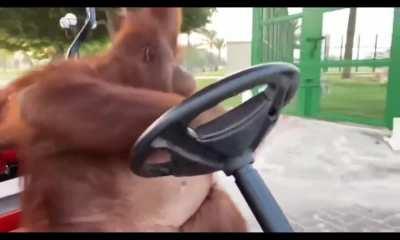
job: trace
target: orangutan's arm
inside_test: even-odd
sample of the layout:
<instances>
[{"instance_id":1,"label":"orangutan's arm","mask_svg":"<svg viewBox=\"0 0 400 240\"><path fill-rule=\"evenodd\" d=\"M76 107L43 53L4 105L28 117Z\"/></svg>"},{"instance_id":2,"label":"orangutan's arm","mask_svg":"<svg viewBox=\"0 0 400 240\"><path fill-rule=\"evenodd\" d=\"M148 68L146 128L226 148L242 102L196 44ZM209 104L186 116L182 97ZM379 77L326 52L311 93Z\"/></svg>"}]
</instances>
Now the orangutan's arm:
<instances>
[{"instance_id":1,"label":"orangutan's arm","mask_svg":"<svg viewBox=\"0 0 400 240\"><path fill-rule=\"evenodd\" d=\"M182 98L177 95L141 89L122 87L83 75L77 77L71 77L67 79L60 79L56 81L49 79L44 79L22 92L20 96L21 100L22 116L35 129L45 134L51 134L52 138L58 139L68 146L77 146L81 150L100 153L118 153L128 150L137 138L154 120L171 107L181 102Z\"/></svg>"}]
</instances>

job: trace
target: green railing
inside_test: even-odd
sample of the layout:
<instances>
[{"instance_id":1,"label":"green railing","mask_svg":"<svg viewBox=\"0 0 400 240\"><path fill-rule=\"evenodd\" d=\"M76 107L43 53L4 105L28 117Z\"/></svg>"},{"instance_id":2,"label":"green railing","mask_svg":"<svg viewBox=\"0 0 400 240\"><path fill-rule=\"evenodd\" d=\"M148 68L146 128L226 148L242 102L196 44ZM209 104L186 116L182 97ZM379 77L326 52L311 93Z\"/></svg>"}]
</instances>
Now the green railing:
<instances>
[{"instance_id":1,"label":"green railing","mask_svg":"<svg viewBox=\"0 0 400 240\"><path fill-rule=\"evenodd\" d=\"M390 65L391 61L391 59L387 58L385 59L377 59L373 60L373 59L353 60L325 60L321 61L320 66L321 67L369 67L373 68L374 67L385 67Z\"/></svg>"},{"instance_id":2,"label":"green railing","mask_svg":"<svg viewBox=\"0 0 400 240\"><path fill-rule=\"evenodd\" d=\"M392 43L389 58L376 59L376 53L372 59L352 60L340 60L322 59L321 54L322 43L325 39L322 35L323 17L324 13L335 11L343 8L304 8L302 13L289 15L287 9L279 8L253 8L253 31L251 61L253 65L265 62L276 61L287 61L295 63L299 66L301 73L301 81L300 88L295 99L286 109L286 113L299 116L336 121L343 121L392 128L393 117L400 117L400 8L394 8ZM360 68L372 69L371 77L379 73L373 73L378 68L389 68L387 82L381 83L363 76L358 72ZM356 79L341 79L338 72L328 71L336 68L340 69L349 68L356 68ZM291 42L294 37L293 22L301 20L300 36L296 36L300 43ZM293 54L295 50L299 51L300 58L296 60ZM258 93L257 89L253 93Z\"/></svg>"}]
</instances>

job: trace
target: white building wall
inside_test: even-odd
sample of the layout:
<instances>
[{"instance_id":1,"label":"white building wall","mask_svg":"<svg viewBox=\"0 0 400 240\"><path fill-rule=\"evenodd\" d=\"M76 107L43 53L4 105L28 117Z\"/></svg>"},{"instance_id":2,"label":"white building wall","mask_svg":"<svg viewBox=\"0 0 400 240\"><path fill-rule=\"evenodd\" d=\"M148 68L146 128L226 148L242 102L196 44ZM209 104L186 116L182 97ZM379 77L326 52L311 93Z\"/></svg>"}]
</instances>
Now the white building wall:
<instances>
[{"instance_id":1,"label":"white building wall","mask_svg":"<svg viewBox=\"0 0 400 240\"><path fill-rule=\"evenodd\" d=\"M227 42L227 58L226 75L228 75L239 71L249 67L251 66L251 42L235 42L231 41L233 42ZM242 100L243 102L247 100L252 97L251 90L250 92L249 90L242 93Z\"/></svg>"},{"instance_id":2,"label":"white building wall","mask_svg":"<svg viewBox=\"0 0 400 240\"><path fill-rule=\"evenodd\" d=\"M227 45L227 60L226 73L229 74L242 70L242 69L250 67L251 63L251 42L234 42L236 41L229 42L228 40Z\"/></svg>"}]
</instances>

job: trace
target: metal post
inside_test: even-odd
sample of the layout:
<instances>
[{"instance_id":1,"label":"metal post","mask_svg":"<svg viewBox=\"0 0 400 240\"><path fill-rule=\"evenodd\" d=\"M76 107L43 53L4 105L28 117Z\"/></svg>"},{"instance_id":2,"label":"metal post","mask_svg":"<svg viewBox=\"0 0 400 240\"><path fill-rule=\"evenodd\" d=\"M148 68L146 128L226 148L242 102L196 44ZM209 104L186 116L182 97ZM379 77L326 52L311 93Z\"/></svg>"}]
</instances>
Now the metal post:
<instances>
[{"instance_id":1,"label":"metal post","mask_svg":"<svg viewBox=\"0 0 400 240\"><path fill-rule=\"evenodd\" d=\"M320 87L321 65L321 41L311 41L314 39L321 39L322 34L323 12L321 8L303 8L303 20L301 36L300 64L299 65L301 73L301 79L300 88L298 92L298 114L305 116L314 116L318 114L320 109L320 96L321 92Z\"/></svg>"},{"instance_id":2,"label":"metal post","mask_svg":"<svg viewBox=\"0 0 400 240\"><path fill-rule=\"evenodd\" d=\"M269 190L261 177L251 164L248 164L233 172L233 176L234 176L238 187L264 232L294 232L283 212Z\"/></svg>"},{"instance_id":3,"label":"metal post","mask_svg":"<svg viewBox=\"0 0 400 240\"><path fill-rule=\"evenodd\" d=\"M273 51L272 53L273 47L272 49L273 41L273 24L269 24L267 25L263 25L264 29L265 38L267 42L267 44L265 48L264 62L266 62L271 61L271 60L273 57ZM265 8L263 17L264 21L269 20L273 17L273 8Z\"/></svg>"},{"instance_id":4,"label":"metal post","mask_svg":"<svg viewBox=\"0 0 400 240\"><path fill-rule=\"evenodd\" d=\"M339 60L343 60L343 46L344 40L342 35L341 40L340 51L340 55ZM341 72L341 67L339 67L339 72Z\"/></svg>"},{"instance_id":5,"label":"metal post","mask_svg":"<svg viewBox=\"0 0 400 240\"><path fill-rule=\"evenodd\" d=\"M328 35L326 36L325 37L324 53L324 60L329 60L330 40L330 36ZM328 67L326 65L324 68L323 66L323 71L326 72L328 71Z\"/></svg>"},{"instance_id":6,"label":"metal post","mask_svg":"<svg viewBox=\"0 0 400 240\"><path fill-rule=\"evenodd\" d=\"M378 34L376 34L375 41L374 51L374 55L373 60L376 60L377 54L377 48L378 38ZM373 72L375 72L375 64L372 69Z\"/></svg>"},{"instance_id":7,"label":"metal post","mask_svg":"<svg viewBox=\"0 0 400 240\"><path fill-rule=\"evenodd\" d=\"M270 48L269 49L269 50L271 53L272 58L267 60L274 61L276 60L277 46L277 39L276 35L277 31L277 28L275 23L272 23L270 26L270 27L272 30L272 38L271 45L269 45L274 47Z\"/></svg>"},{"instance_id":8,"label":"metal post","mask_svg":"<svg viewBox=\"0 0 400 240\"><path fill-rule=\"evenodd\" d=\"M359 60L360 46L360 34L358 35L357 48L357 55L356 59ZM358 72L358 64L355 68L355 71Z\"/></svg>"},{"instance_id":9,"label":"metal post","mask_svg":"<svg viewBox=\"0 0 400 240\"><path fill-rule=\"evenodd\" d=\"M252 32L251 53L251 63L252 65L256 65L262 63L262 56L264 52L263 39L263 22L262 24L263 16L263 9L261 8L253 8L252 28Z\"/></svg>"},{"instance_id":10,"label":"metal post","mask_svg":"<svg viewBox=\"0 0 400 240\"><path fill-rule=\"evenodd\" d=\"M400 101L400 43L400 8L394 8L393 29L392 37L391 54L391 59L389 67L388 81L387 90L386 102L385 117L385 124L389 129L393 129L393 118L400 117L400 109L399 105Z\"/></svg>"},{"instance_id":11,"label":"metal post","mask_svg":"<svg viewBox=\"0 0 400 240\"><path fill-rule=\"evenodd\" d=\"M262 63L263 61L264 56L266 47L264 41L264 22L263 24L264 16L263 18L264 13L264 9L262 8L253 8L252 27L252 32L251 53L251 65L256 65ZM252 89L252 93L253 95L257 94L257 89Z\"/></svg>"}]
</instances>

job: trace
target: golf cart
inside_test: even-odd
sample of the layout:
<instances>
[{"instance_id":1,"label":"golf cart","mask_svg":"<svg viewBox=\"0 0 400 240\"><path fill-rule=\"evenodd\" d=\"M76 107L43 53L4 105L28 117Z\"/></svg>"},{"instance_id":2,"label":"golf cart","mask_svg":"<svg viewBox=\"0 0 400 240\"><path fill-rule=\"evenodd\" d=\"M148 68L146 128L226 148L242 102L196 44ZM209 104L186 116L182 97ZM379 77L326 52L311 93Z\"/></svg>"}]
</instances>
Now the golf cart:
<instances>
[{"instance_id":1,"label":"golf cart","mask_svg":"<svg viewBox=\"0 0 400 240\"><path fill-rule=\"evenodd\" d=\"M285 63L270 63L252 67L229 76L205 88L175 107L169 110L160 117L141 135L132 148L130 159L132 172L143 177L178 176L192 176L222 171L228 176L234 176L238 187L264 232L289 232L293 231L287 219L257 171L252 166L253 160L253 154L263 138L268 134L278 120L281 109L288 104L297 91L299 75L298 70L294 65ZM266 86L265 90L217 118L194 129L189 127L190 122L200 114L221 102L242 92L259 86ZM67 57L78 57L79 47L89 31L95 24L94 8L87 8L87 17L84 25L77 35L67 53ZM0 218L0 231L10 231L18 227L18 219L21 213L16 211ZM171 156L171 161L164 163L150 164L146 162L147 157L156 149L167 150Z\"/></svg>"}]
</instances>

